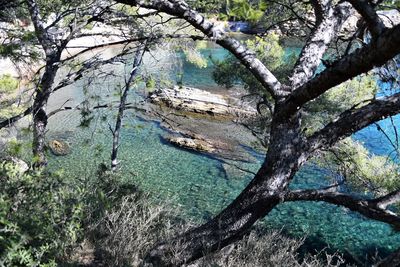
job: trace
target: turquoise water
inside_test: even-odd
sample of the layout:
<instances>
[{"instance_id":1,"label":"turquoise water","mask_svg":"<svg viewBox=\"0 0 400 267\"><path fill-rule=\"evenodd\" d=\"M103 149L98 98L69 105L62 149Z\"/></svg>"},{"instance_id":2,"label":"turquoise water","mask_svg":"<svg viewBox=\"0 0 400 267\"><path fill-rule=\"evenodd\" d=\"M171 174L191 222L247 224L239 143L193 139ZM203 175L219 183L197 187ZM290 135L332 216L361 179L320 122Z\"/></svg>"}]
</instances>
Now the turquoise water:
<instances>
[{"instance_id":1,"label":"turquoise water","mask_svg":"<svg viewBox=\"0 0 400 267\"><path fill-rule=\"evenodd\" d=\"M238 195L251 179L250 175L227 176L220 160L174 147L164 141L163 136L168 133L161 128L158 123L142 119L139 113L128 111L124 120L124 127L121 134L121 144L119 154L121 165L120 175L125 180L137 184L144 190L150 192L157 198L177 206L188 216L200 222L210 219ZM281 229L289 235L299 237L308 236L304 249L310 251L329 246L332 252L338 250L364 263L366 254L373 255L378 250L382 256L400 246L400 236L385 224L365 219L359 215L342 208L323 203L282 203L264 219L264 223L275 229ZM115 111L99 110L93 120L90 128L83 129L78 127L79 115L76 111L60 113L51 118L48 127L50 131L48 136L66 139L72 146L72 153L64 157L50 156L50 167L56 169L62 166L67 174L76 175L82 178L94 177L98 165L104 161L108 166L111 147L111 135L108 129L108 123L114 124ZM217 88L215 83L210 79L212 65L200 70L187 63L183 63L184 69L183 81L186 85L204 88ZM298 173L292 186L296 188L320 187L327 184L323 170L313 166L306 166ZM363 141L372 152L384 154L388 152L386 140L373 126L356 133L355 138ZM54 95L51 102L60 104L66 96L77 100L82 98L81 84ZM115 81L109 79L108 84L102 83L96 84L98 94L102 96L102 102L110 101L115 98L109 88ZM258 155L259 163L237 163L256 172L264 155ZM216 57L223 57L226 52L222 50L207 49L204 54L217 52ZM132 94L130 101L137 101L136 95Z\"/></svg>"}]
</instances>

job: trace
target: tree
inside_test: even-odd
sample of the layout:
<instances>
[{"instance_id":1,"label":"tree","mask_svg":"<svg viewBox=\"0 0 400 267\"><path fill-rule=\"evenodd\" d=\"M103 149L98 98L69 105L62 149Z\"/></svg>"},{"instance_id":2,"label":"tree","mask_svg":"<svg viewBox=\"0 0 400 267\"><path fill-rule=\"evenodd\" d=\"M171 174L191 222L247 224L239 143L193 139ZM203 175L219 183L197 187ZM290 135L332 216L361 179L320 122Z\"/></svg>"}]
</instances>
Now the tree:
<instances>
[{"instance_id":1,"label":"tree","mask_svg":"<svg viewBox=\"0 0 400 267\"><path fill-rule=\"evenodd\" d=\"M112 150L111 157L111 168L114 172L116 169L118 164L118 160L117 160L119 144L120 133L122 125L122 119L126 108L126 104L128 93L134 81L137 76L138 69L141 64L144 53L146 48L144 43L144 45L139 45L135 54L134 59L132 66L132 69L129 75L128 80L125 81L125 85L123 89L121 94L117 117L114 129L110 128L113 138Z\"/></svg>"},{"instance_id":2,"label":"tree","mask_svg":"<svg viewBox=\"0 0 400 267\"><path fill-rule=\"evenodd\" d=\"M44 70L39 80L36 85L33 105L24 114L33 113L33 143L32 147L34 158L34 165L39 167L46 165L45 146L45 137L47 121L48 118L45 109L48 100L53 90L53 87L57 73L61 66L60 63L62 54L71 40L79 35L83 28L99 18L105 12L102 8L100 12L91 10L89 3L78 1L73 2L68 5L62 1L52 4L40 1L32 0L27 0L25 3L35 30L35 36L43 50L45 63ZM68 32L60 32L62 28L59 24L67 22L68 28ZM54 14L55 18L51 19Z\"/></svg>"},{"instance_id":3,"label":"tree","mask_svg":"<svg viewBox=\"0 0 400 267\"><path fill-rule=\"evenodd\" d=\"M45 148L45 138L47 121L49 116L61 111L75 109L71 107L62 107L47 113L46 106L50 95L54 92L81 79L88 70L94 69L102 65L114 63L118 61L124 61L123 56L126 56L130 48L127 44L137 42L150 42L154 44L164 38L187 38L198 39L198 35L188 35L160 32L158 28L159 25L168 24L169 20L157 16L158 12L141 13L134 9L125 8L125 10L108 1L57 1L57 3L50 3L46 1L26 0L21 7L16 1L4 6L20 15L16 17L29 17L34 27L33 34L29 29L18 29L24 34L15 38L12 26L5 33L6 39L0 47L0 55L8 57L15 56L17 62L21 57L21 47L26 46L28 50L32 50L36 53L25 53L24 57L31 61L43 61L44 65L37 71L38 77L33 86L33 104L28 106L24 111L4 119L0 123L0 129L11 125L28 115L33 115L33 143L32 150L34 158L34 167L44 167L47 163ZM126 45L121 53L109 58L103 59L98 55L82 62L74 63L71 71L61 80L56 79L57 74L62 66L67 66L84 53L113 45ZM98 45L78 46L82 50L71 55L69 49L75 48L69 44L75 39L90 36L111 36L117 36L120 40L103 43ZM96 23L101 23L112 27L116 32L93 33L83 31ZM138 20L151 16L154 21L150 24L146 22L150 29L146 33ZM113 132L114 142L119 138ZM118 142L116 142L113 151L117 151Z\"/></svg>"},{"instance_id":4,"label":"tree","mask_svg":"<svg viewBox=\"0 0 400 267\"><path fill-rule=\"evenodd\" d=\"M146 262L159 266L176 266L200 258L205 251L209 252L217 250L242 237L257 220L265 216L278 204L287 201L322 201L346 207L369 218L388 223L395 227L400 227L400 217L386 208L400 199L400 190L393 191L384 196L373 199L364 199L326 189L289 190L288 187L299 168L317 153L327 149L342 139L363 128L383 118L400 113L400 93L395 93L385 97L372 99L368 103L345 110L336 118L317 131L306 134L302 127L302 111L306 105L336 86L386 63L400 52L400 24L389 29L383 24L370 1L357 0L335 3L331 1L310 1L315 17L311 32L293 69L287 83L282 83L275 76L255 55L251 50L206 19L183 1L165 0L136 1L132 0L118 0L116 2L158 10L185 20L207 37L229 51L250 71L273 101L273 106L267 153L263 164L249 184L232 203L206 224L191 230L169 241L160 243L149 252ZM323 57L339 32L343 23L355 10L361 15L372 37L368 43L343 55L326 65L324 70L317 74L317 68L323 61ZM179 247L183 250L181 257L172 261L170 256Z\"/></svg>"},{"instance_id":5,"label":"tree","mask_svg":"<svg viewBox=\"0 0 400 267\"><path fill-rule=\"evenodd\" d=\"M69 72L64 79L56 80L57 74L61 67L67 65L79 56L86 52L109 45L118 45L145 39L142 37L130 38L137 33L133 30L123 38L121 32L119 41L85 47L81 47L83 50L70 55L69 51L71 40L87 36L109 36L110 33L89 33L82 31L96 23L103 23L107 20L107 24L112 24L116 30L120 24L125 22L123 14L115 14L119 10L112 10L110 2L74 1L58 1L54 3L49 3L45 1L27 0L21 6L16 4L4 6L10 10L21 13L29 17L34 27L34 33L30 32L29 28L20 30L23 34L16 39L11 26L6 33L7 42L3 42L3 47L9 47L3 56L10 56L17 55L21 57L21 46L26 46L35 51L35 58L31 53L24 56L30 60L36 61L43 60L44 66L37 71L39 78L34 82L33 97L33 104L21 113L10 117L0 122L0 128L7 127L29 114L33 114L33 141L32 150L34 158L34 166L41 167L46 165L45 142L46 126L49 115L46 111L46 106L49 98L52 93L80 79L87 70L95 68L103 64L109 64L120 59L121 55L117 55L110 59L102 59L96 56L79 64L77 70ZM38 44L42 51L34 48ZM119 16L120 21L112 19ZM57 112L52 110L51 114ZM130 19L134 18L133 14Z\"/></svg>"}]
</instances>

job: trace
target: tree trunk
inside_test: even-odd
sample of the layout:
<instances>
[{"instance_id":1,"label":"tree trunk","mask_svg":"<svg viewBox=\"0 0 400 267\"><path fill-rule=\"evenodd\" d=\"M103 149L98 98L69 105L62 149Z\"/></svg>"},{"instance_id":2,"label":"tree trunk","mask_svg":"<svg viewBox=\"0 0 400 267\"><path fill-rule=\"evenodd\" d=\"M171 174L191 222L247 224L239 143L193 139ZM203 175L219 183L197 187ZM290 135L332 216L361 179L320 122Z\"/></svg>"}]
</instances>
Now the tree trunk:
<instances>
[{"instance_id":1,"label":"tree trunk","mask_svg":"<svg viewBox=\"0 0 400 267\"><path fill-rule=\"evenodd\" d=\"M128 80L125 85L125 88L121 96L120 101L115 127L112 131L113 136L113 140L111 158L111 167L112 171L116 170L118 163L117 157L118 153L119 143L120 132L122 124L122 120L124 112L126 106L126 102L129 90L130 90L131 84L136 76L139 65L140 66L144 52L144 47L140 46L137 50L134 58L133 67Z\"/></svg>"},{"instance_id":2,"label":"tree trunk","mask_svg":"<svg viewBox=\"0 0 400 267\"><path fill-rule=\"evenodd\" d=\"M36 89L36 94L34 100L32 112L33 116L33 140L32 149L34 160L33 166L37 168L45 166L47 162L45 151L46 142L45 141L46 128L48 119L45 109L50 95L52 90L52 86L58 69L58 66L54 63L59 61L55 58L46 60L46 68L38 87Z\"/></svg>"},{"instance_id":3,"label":"tree trunk","mask_svg":"<svg viewBox=\"0 0 400 267\"><path fill-rule=\"evenodd\" d=\"M47 161L45 153L45 137L47 122L47 116L45 111L44 108L39 107L37 111L34 113L33 122L33 142L32 146L33 150L34 162L33 166L36 168L39 168L46 165Z\"/></svg>"},{"instance_id":4,"label":"tree trunk","mask_svg":"<svg viewBox=\"0 0 400 267\"><path fill-rule=\"evenodd\" d=\"M297 170L305 161L307 156L304 152L303 141L300 137L299 130L299 119L297 113L293 118L272 126L271 143L265 161L251 182L233 202L211 221L180 236L170 242L157 245L154 249L150 251L145 260L144 265L151 266L179 266L183 264L197 259L208 253L218 250L243 236L257 220L263 217L271 211L280 201L280 199Z\"/></svg>"}]
</instances>

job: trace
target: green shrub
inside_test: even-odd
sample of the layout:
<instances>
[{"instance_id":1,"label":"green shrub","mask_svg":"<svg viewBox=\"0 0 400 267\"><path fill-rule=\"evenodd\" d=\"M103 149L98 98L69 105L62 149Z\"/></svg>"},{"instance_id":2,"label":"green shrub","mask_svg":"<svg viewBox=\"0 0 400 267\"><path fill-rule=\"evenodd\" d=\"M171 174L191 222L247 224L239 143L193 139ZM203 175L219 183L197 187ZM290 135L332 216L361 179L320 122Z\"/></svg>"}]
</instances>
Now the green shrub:
<instances>
[{"instance_id":1,"label":"green shrub","mask_svg":"<svg viewBox=\"0 0 400 267\"><path fill-rule=\"evenodd\" d=\"M67 183L60 175L35 172L21 173L14 164L3 161L0 165L0 266L56 266L56 261L65 255L82 236L82 228L83 208L80 198L84 195L84 191L73 183Z\"/></svg>"},{"instance_id":2,"label":"green shrub","mask_svg":"<svg viewBox=\"0 0 400 267\"><path fill-rule=\"evenodd\" d=\"M2 75L0 78L0 94L3 93L8 93L6 94L12 93L17 89L19 85L19 81L16 79L7 74L6 75Z\"/></svg>"}]
</instances>

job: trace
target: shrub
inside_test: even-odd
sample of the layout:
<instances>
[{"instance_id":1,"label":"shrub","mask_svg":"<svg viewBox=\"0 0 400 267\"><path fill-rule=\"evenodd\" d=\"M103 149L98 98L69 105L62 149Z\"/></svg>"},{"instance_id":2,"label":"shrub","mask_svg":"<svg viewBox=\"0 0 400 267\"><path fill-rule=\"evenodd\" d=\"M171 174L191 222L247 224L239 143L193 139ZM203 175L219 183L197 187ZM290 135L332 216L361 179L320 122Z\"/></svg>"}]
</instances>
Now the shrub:
<instances>
[{"instance_id":1,"label":"shrub","mask_svg":"<svg viewBox=\"0 0 400 267\"><path fill-rule=\"evenodd\" d=\"M72 183L67 183L60 175L36 172L31 171L23 173L17 170L16 164L1 161L0 166L0 266L56 266L56 261L64 256L81 237L82 233L82 226L83 208L79 199L83 192L80 188Z\"/></svg>"},{"instance_id":2,"label":"shrub","mask_svg":"<svg viewBox=\"0 0 400 267\"><path fill-rule=\"evenodd\" d=\"M102 258L103 263L107 266L139 266L149 250L157 243L161 241L171 240L176 235L182 233L193 225L178 218L176 210L167 205L160 205L150 201L147 195L136 193L124 197L110 210L106 212L104 217L96 225L96 235L92 238L95 246ZM289 238L276 231L267 231L263 229L254 229L252 232L239 241L216 253L210 254L205 252L206 256L187 266L196 267L222 267L245 266L257 267L266 266L281 266L296 267L305 266L309 267L328 266L339 266L344 263L340 256L321 253L315 256L308 255L300 258L297 252L304 240ZM179 258L181 250L172 251L171 257ZM184 250L184 245L180 248Z\"/></svg>"},{"instance_id":3,"label":"shrub","mask_svg":"<svg viewBox=\"0 0 400 267\"><path fill-rule=\"evenodd\" d=\"M101 255L107 255L103 260L109 266L138 266L143 259L145 255L154 244L162 240L167 240L189 226L178 219L176 211L166 205L158 205L152 202L147 194L136 193L124 196L114 208L106 212L105 216L101 220L96 227L95 247L101 251Z\"/></svg>"},{"instance_id":4,"label":"shrub","mask_svg":"<svg viewBox=\"0 0 400 267\"><path fill-rule=\"evenodd\" d=\"M339 255L331 255L325 254L325 259L319 255L314 256L308 255L300 262L297 251L304 241L286 237L279 232L275 231L267 231L262 229L260 230L254 230L241 240L226 248L217 253L207 256L200 260L197 266L202 267L222 267L245 266L258 267L275 266L296 267L305 266L310 267L327 266L339 266L344 263Z\"/></svg>"},{"instance_id":5,"label":"shrub","mask_svg":"<svg viewBox=\"0 0 400 267\"><path fill-rule=\"evenodd\" d=\"M19 84L18 80L14 78L7 74L5 75L0 76L0 94L5 93L7 94L12 93L18 88Z\"/></svg>"}]
</instances>

